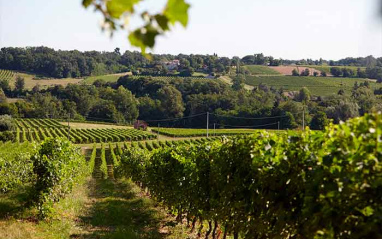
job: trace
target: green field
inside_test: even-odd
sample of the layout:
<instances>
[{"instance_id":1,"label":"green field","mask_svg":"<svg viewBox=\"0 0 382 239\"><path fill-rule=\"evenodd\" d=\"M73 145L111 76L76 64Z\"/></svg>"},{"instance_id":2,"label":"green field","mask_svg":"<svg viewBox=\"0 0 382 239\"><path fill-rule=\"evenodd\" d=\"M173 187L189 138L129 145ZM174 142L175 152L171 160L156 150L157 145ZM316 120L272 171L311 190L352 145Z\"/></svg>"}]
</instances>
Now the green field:
<instances>
[{"instance_id":1,"label":"green field","mask_svg":"<svg viewBox=\"0 0 382 239\"><path fill-rule=\"evenodd\" d=\"M25 81L25 88L29 90L31 90L34 86L39 85L41 89L42 88L46 88L51 86L60 85L65 86L69 84L77 84L83 80L79 78L67 78L57 79L35 74L34 73L22 72L3 70L0 69L0 80L1 80L5 79L10 81L9 82L12 89L13 88L16 80L16 76L22 77Z\"/></svg>"},{"instance_id":2,"label":"green field","mask_svg":"<svg viewBox=\"0 0 382 239\"><path fill-rule=\"evenodd\" d=\"M86 77L82 82L86 84L92 84L97 80L99 79L104 81L107 82L116 82L120 77L131 74L129 73L121 73L119 74L111 74L107 75L93 76Z\"/></svg>"},{"instance_id":3,"label":"green field","mask_svg":"<svg viewBox=\"0 0 382 239\"><path fill-rule=\"evenodd\" d=\"M270 76L266 77L256 76L246 76L246 85L257 86L261 83L265 84L270 87L272 86L278 89L282 87L286 90L298 91L303 87L307 87L313 95L322 96L337 94L340 89L344 89L345 93L350 94L355 82L361 83L366 81L365 79L355 78L345 78L323 77L306 77L284 76ZM381 87L382 85L378 84L374 82L370 82L371 89L375 89Z\"/></svg>"},{"instance_id":4,"label":"green field","mask_svg":"<svg viewBox=\"0 0 382 239\"><path fill-rule=\"evenodd\" d=\"M153 132L172 137L189 137L206 136L208 130L204 129L195 129L173 128L153 128L152 131ZM258 130L250 129L219 129L213 130L215 129L209 129L209 135L212 136L230 135L247 134L251 134L256 132Z\"/></svg>"},{"instance_id":5,"label":"green field","mask_svg":"<svg viewBox=\"0 0 382 239\"><path fill-rule=\"evenodd\" d=\"M349 66L334 66L324 65L320 66L310 65L305 65L301 67L308 67L313 68L319 71L324 71L322 72L330 73L330 68L334 67L341 68L341 69L344 68L354 70L352 71L357 72L357 69L360 68L362 72L366 70L366 67Z\"/></svg>"},{"instance_id":6,"label":"green field","mask_svg":"<svg viewBox=\"0 0 382 239\"><path fill-rule=\"evenodd\" d=\"M258 65L247 65L242 67L247 70L252 74L250 75L280 75L280 73L266 66Z\"/></svg>"}]
</instances>

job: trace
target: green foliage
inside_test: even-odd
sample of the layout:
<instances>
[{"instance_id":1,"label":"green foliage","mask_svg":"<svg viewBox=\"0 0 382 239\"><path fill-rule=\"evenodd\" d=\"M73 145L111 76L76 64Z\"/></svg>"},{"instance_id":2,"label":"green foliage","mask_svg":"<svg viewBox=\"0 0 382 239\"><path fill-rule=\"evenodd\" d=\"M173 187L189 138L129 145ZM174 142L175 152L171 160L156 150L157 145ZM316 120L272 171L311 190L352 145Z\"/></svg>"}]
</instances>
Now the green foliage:
<instances>
[{"instance_id":1,"label":"green foliage","mask_svg":"<svg viewBox=\"0 0 382 239\"><path fill-rule=\"evenodd\" d=\"M89 169L84 158L81 154L79 148L72 145L69 141L61 139L48 139L41 144L31 159L33 163L33 172L36 176L36 181L34 187L34 192L32 200L36 204L39 211L39 216L43 218L51 215L53 211L53 204L58 201L71 191L74 185L88 175Z\"/></svg>"},{"instance_id":2,"label":"green foliage","mask_svg":"<svg viewBox=\"0 0 382 239\"><path fill-rule=\"evenodd\" d=\"M119 165L119 161L118 158L115 153L115 149L111 143L109 143L109 148L111 156L113 162L113 166L116 167Z\"/></svg>"},{"instance_id":3,"label":"green foliage","mask_svg":"<svg viewBox=\"0 0 382 239\"><path fill-rule=\"evenodd\" d=\"M319 96L326 96L336 94L341 89L343 89L349 94L349 96L355 82L365 82L365 79L355 78L337 78L333 77L327 78L322 77L304 76L297 77L295 76L246 76L246 80L245 83L252 86L257 86L262 83L266 83L269 87L273 87L277 89L282 87L285 90L297 91L304 87L308 88L312 95ZM375 90L378 86L377 83L371 82L371 88Z\"/></svg>"},{"instance_id":4,"label":"green foliage","mask_svg":"<svg viewBox=\"0 0 382 239\"><path fill-rule=\"evenodd\" d=\"M6 131L10 131L15 130L16 126L14 120L11 116L7 115L1 115L0 118L0 130L1 132Z\"/></svg>"},{"instance_id":5,"label":"green foliage","mask_svg":"<svg viewBox=\"0 0 382 239\"><path fill-rule=\"evenodd\" d=\"M311 98L311 94L309 90L305 87L303 87L299 92L298 99L299 101L305 103L303 104L307 104L310 100Z\"/></svg>"},{"instance_id":6,"label":"green foliage","mask_svg":"<svg viewBox=\"0 0 382 239\"><path fill-rule=\"evenodd\" d=\"M89 162L88 161L89 167L89 169L92 174L93 172L95 167L95 163L97 150L96 144L94 144L93 147Z\"/></svg>"},{"instance_id":7,"label":"green foliage","mask_svg":"<svg viewBox=\"0 0 382 239\"><path fill-rule=\"evenodd\" d=\"M158 136L148 132L132 129L116 129L108 128L106 129L70 129L70 141L77 144L86 143L113 142L118 142L132 139L135 140L140 140L144 138L153 139ZM16 119L15 123L19 129L21 127L22 133L21 132L23 142L26 141L31 140L32 137L38 141L46 139L48 137L53 137L55 138L60 137L67 138L68 132L68 128L55 120L49 119ZM20 138L20 133L16 133L15 139L18 134Z\"/></svg>"},{"instance_id":8,"label":"green foliage","mask_svg":"<svg viewBox=\"0 0 382 239\"><path fill-rule=\"evenodd\" d=\"M234 77L232 86L233 90L238 91L242 90L243 88L244 90L245 77L243 75L239 74L238 76Z\"/></svg>"},{"instance_id":9,"label":"green foliage","mask_svg":"<svg viewBox=\"0 0 382 239\"><path fill-rule=\"evenodd\" d=\"M287 238L293 235L297 238L379 238L382 234L380 225L382 212L382 163L382 145L379 141L382 136L382 114L374 114L350 120L339 125L333 125L323 132L314 131L281 133L277 134L264 131L260 131L250 136L244 136L201 144L187 144L175 147L168 147L150 152L136 148L126 151L122 158L119 171L150 190L151 195L167 206L180 217L194 218L199 220L214 221L236 236L240 234L244 238Z\"/></svg>"},{"instance_id":10,"label":"green foliage","mask_svg":"<svg viewBox=\"0 0 382 239\"><path fill-rule=\"evenodd\" d=\"M33 170L33 164L30 158L34 151L34 146L28 143L28 142L20 144L12 144L11 142L7 142L0 145L0 192L2 193L7 192L21 185L34 181Z\"/></svg>"},{"instance_id":11,"label":"green foliage","mask_svg":"<svg viewBox=\"0 0 382 239\"><path fill-rule=\"evenodd\" d=\"M243 66L243 68L249 71L251 75L280 75L280 73L278 71L274 70L271 68L267 66L257 65L245 65L247 66Z\"/></svg>"},{"instance_id":12,"label":"green foliage","mask_svg":"<svg viewBox=\"0 0 382 239\"><path fill-rule=\"evenodd\" d=\"M188 10L190 5L183 0L168 0L163 12L158 14L152 15L146 11L140 14L144 23L144 25L131 32L128 38L132 46L140 47L143 54L146 55L146 48L148 47L152 48L155 43L156 36L161 35L170 30L169 26L178 22L185 27L188 25ZM107 26L108 30L114 31L120 28L124 28L124 24L122 23L120 18L127 15L134 15L135 11L134 6L141 1L139 0L112 0L108 1L104 0L99 1L89 0L83 0L82 2L84 7L87 8L91 5L94 5L95 9L103 14L105 23L104 28Z\"/></svg>"},{"instance_id":13,"label":"green foliage","mask_svg":"<svg viewBox=\"0 0 382 239\"><path fill-rule=\"evenodd\" d=\"M16 77L15 87L15 91L18 91L16 92L22 93L24 91L25 85L25 79L19 76Z\"/></svg>"},{"instance_id":14,"label":"green foliage","mask_svg":"<svg viewBox=\"0 0 382 239\"><path fill-rule=\"evenodd\" d=\"M104 178L107 178L108 174L107 166L105 145L104 143L101 143L101 164L100 169L102 173Z\"/></svg>"},{"instance_id":15,"label":"green foliage","mask_svg":"<svg viewBox=\"0 0 382 239\"><path fill-rule=\"evenodd\" d=\"M321 112L317 112L313 117L310 123L310 128L313 130L324 130L326 126L330 125L329 124L329 121L325 113L326 112L319 111Z\"/></svg>"}]
</instances>

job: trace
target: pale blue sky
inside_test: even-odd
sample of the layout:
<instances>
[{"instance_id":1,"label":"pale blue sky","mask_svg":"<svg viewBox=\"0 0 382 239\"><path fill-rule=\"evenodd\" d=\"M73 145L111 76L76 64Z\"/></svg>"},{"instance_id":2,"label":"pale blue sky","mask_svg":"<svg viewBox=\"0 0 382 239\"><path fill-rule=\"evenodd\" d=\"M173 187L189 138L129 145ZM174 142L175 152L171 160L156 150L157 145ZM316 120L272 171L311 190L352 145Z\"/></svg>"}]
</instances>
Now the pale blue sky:
<instances>
[{"instance_id":1,"label":"pale blue sky","mask_svg":"<svg viewBox=\"0 0 382 239\"><path fill-rule=\"evenodd\" d=\"M382 56L382 18L377 17L378 0L188 0L192 5L190 12L190 21L187 30L177 25L172 32L159 39L153 53L190 54L211 54L216 53L220 56L241 56L262 52L267 55L291 59L312 58L337 59L349 56L355 57L371 55ZM76 49L81 50L105 50L110 51L119 46L122 50L133 49L129 45L127 39L127 32L119 32L111 40L107 34L101 32L99 25L102 19L99 14L82 8L80 0L0 0L0 47L46 46L66 50ZM147 0L139 7L145 10L148 6L154 12L164 5L165 0Z\"/></svg>"}]
</instances>

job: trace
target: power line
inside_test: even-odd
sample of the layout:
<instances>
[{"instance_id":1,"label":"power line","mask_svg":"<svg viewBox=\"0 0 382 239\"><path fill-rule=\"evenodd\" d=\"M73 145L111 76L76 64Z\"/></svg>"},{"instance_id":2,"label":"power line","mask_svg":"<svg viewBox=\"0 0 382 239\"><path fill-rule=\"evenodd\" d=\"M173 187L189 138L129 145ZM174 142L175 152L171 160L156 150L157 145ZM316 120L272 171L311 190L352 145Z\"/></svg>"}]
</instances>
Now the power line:
<instances>
[{"instance_id":1,"label":"power line","mask_svg":"<svg viewBox=\"0 0 382 239\"><path fill-rule=\"evenodd\" d=\"M221 115L213 113L209 113L212 115L216 115L214 116L229 118L241 119L258 120L267 119L284 118L289 116L284 115L286 116L277 116L263 117L253 118L249 117L245 117L231 116Z\"/></svg>"},{"instance_id":2,"label":"power line","mask_svg":"<svg viewBox=\"0 0 382 239\"><path fill-rule=\"evenodd\" d=\"M165 119L155 120L143 120L146 122L158 122L173 121L184 119L192 118L203 115L205 115L208 113L199 113L201 114L197 114L184 117L176 118Z\"/></svg>"},{"instance_id":3,"label":"power line","mask_svg":"<svg viewBox=\"0 0 382 239\"><path fill-rule=\"evenodd\" d=\"M273 123L260 125L250 126L237 126L229 125L221 124L217 124L215 125L224 126L238 128L255 128L269 126L273 125L277 125L279 123L277 122Z\"/></svg>"}]
</instances>

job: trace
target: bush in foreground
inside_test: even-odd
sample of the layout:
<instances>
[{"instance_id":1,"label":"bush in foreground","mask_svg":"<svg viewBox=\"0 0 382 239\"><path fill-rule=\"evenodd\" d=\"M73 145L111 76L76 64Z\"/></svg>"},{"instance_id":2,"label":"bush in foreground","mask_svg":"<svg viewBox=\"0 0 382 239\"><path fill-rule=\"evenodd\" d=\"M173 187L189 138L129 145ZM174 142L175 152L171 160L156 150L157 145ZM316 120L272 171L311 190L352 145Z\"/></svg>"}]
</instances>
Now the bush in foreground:
<instances>
[{"instance_id":1,"label":"bush in foreground","mask_svg":"<svg viewBox=\"0 0 382 239\"><path fill-rule=\"evenodd\" d=\"M53 203L58 201L71 191L74 185L82 180L90 172L84 158L81 154L78 148L73 145L67 140L58 138L59 139L48 139L41 144L31 159L33 163L33 171L36 176L36 181L34 185L34 194L32 200L36 204L39 211L39 216L43 218L50 215L53 210Z\"/></svg>"}]
</instances>

